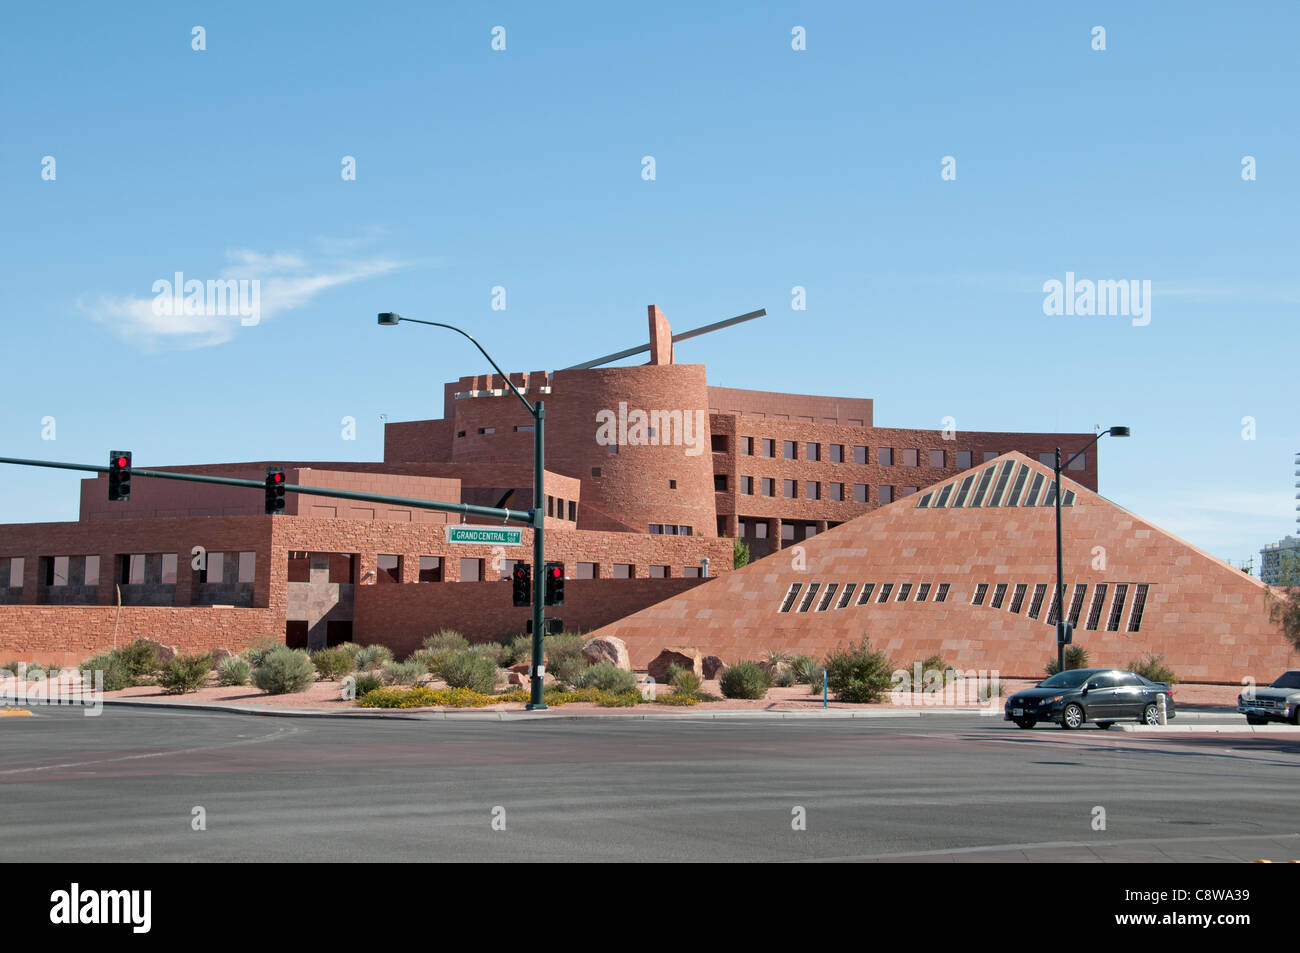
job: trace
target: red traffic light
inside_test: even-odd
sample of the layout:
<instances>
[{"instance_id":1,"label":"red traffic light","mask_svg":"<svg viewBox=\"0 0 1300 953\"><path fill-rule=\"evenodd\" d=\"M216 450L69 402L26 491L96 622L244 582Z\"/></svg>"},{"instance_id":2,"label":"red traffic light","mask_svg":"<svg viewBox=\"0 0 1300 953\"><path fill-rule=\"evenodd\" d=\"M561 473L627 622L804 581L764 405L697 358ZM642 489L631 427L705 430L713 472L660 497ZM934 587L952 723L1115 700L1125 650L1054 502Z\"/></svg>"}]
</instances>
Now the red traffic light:
<instances>
[{"instance_id":1,"label":"red traffic light","mask_svg":"<svg viewBox=\"0 0 1300 953\"><path fill-rule=\"evenodd\" d=\"M280 483L284 481L284 476L282 472L275 472L272 476L272 481L276 483Z\"/></svg>"},{"instance_id":2,"label":"red traffic light","mask_svg":"<svg viewBox=\"0 0 1300 953\"><path fill-rule=\"evenodd\" d=\"M124 468L128 465L128 459L124 456L119 456L116 460L116 466Z\"/></svg>"},{"instance_id":3,"label":"red traffic light","mask_svg":"<svg viewBox=\"0 0 1300 953\"><path fill-rule=\"evenodd\" d=\"M562 571L557 567L552 569L552 574L553 578L558 578L562 575Z\"/></svg>"}]
</instances>

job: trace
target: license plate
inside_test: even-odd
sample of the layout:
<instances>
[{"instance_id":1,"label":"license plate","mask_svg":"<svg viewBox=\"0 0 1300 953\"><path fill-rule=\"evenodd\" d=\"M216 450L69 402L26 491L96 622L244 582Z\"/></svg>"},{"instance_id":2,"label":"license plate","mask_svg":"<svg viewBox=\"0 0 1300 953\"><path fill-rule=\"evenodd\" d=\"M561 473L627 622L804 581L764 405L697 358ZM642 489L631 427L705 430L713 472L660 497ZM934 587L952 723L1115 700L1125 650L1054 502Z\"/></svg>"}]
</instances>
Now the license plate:
<instances>
[{"instance_id":1,"label":"license plate","mask_svg":"<svg viewBox=\"0 0 1300 953\"><path fill-rule=\"evenodd\" d=\"M1022 708L1013 708L1012 711L1013 716L1019 716L1023 715L1024 711Z\"/></svg>"}]
</instances>

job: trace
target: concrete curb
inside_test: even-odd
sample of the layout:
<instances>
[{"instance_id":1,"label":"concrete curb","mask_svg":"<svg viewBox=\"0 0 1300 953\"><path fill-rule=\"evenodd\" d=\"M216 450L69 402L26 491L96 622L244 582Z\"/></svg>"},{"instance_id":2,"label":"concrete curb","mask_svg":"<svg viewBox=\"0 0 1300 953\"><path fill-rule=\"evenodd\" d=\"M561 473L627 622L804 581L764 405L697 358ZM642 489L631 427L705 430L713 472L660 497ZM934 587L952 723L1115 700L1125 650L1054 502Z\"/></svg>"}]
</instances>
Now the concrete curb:
<instances>
[{"instance_id":1,"label":"concrete curb","mask_svg":"<svg viewBox=\"0 0 1300 953\"><path fill-rule=\"evenodd\" d=\"M1113 727L1125 732L1157 735L1175 733L1221 733L1244 734L1277 734L1281 735L1300 734L1300 726L1281 725L1251 726L1242 721L1238 723L1150 726L1138 724L1118 724Z\"/></svg>"}]
</instances>

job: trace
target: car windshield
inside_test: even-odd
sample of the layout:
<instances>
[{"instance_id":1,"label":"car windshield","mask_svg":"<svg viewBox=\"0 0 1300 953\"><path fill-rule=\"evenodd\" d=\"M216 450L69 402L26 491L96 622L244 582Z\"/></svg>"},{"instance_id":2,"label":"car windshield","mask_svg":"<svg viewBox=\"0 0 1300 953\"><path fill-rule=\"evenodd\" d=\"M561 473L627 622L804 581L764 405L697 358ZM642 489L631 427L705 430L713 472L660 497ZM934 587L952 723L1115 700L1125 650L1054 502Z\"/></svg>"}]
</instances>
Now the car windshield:
<instances>
[{"instance_id":1,"label":"car windshield","mask_svg":"<svg viewBox=\"0 0 1300 953\"><path fill-rule=\"evenodd\" d=\"M1058 688L1073 689L1082 686L1089 676L1096 673L1085 670L1069 670L1057 674L1039 683L1037 687L1042 688Z\"/></svg>"},{"instance_id":2,"label":"car windshield","mask_svg":"<svg viewBox=\"0 0 1300 953\"><path fill-rule=\"evenodd\" d=\"M1271 686L1275 688L1300 688L1300 671L1292 671L1286 673L1275 681Z\"/></svg>"}]
</instances>

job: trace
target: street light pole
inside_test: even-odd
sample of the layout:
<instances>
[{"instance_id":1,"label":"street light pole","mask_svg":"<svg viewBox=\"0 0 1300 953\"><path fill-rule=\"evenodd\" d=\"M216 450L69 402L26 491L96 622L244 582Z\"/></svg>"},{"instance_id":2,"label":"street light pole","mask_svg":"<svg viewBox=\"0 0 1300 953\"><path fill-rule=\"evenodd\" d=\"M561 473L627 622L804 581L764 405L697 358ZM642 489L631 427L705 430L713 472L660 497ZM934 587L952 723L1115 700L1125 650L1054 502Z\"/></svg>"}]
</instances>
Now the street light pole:
<instances>
[{"instance_id":1,"label":"street light pole","mask_svg":"<svg viewBox=\"0 0 1300 953\"><path fill-rule=\"evenodd\" d=\"M530 670L530 703L525 707L529 710L546 710L543 692L544 660L544 533L545 511L544 482L544 405L542 401L529 402L481 345L464 330L449 324L407 318L391 312L378 314L378 323L383 326L394 326L401 322L424 324L456 331L474 344L529 412L534 421L534 463L533 504L529 513L533 534L532 606L533 612L532 659Z\"/></svg>"},{"instance_id":2,"label":"street light pole","mask_svg":"<svg viewBox=\"0 0 1300 953\"><path fill-rule=\"evenodd\" d=\"M1066 621L1065 590L1063 575L1062 519L1061 502L1061 471L1100 440L1104 436L1129 437L1131 432L1129 427L1117 426L1101 431L1087 444L1075 453L1063 464L1061 458L1061 449L1057 447L1055 453L1054 474L1055 482L1056 554L1056 604L1057 610L1056 631L1058 654L1058 673L1065 670L1064 650Z\"/></svg>"}]
</instances>

